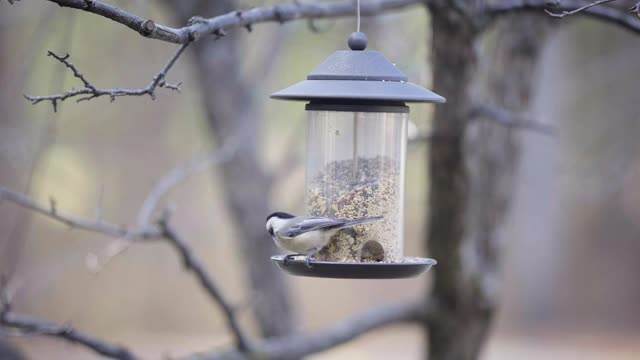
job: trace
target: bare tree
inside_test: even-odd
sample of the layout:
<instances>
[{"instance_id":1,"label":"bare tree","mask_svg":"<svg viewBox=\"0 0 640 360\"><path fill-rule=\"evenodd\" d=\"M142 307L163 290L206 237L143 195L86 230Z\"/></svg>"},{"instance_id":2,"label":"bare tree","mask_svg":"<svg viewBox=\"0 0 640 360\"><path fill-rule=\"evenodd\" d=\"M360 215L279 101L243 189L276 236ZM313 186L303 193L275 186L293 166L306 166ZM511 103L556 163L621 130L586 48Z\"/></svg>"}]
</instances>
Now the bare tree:
<instances>
[{"instance_id":1,"label":"bare tree","mask_svg":"<svg viewBox=\"0 0 640 360\"><path fill-rule=\"evenodd\" d=\"M485 122L471 122L469 109L480 103L497 105L510 116L527 111L537 56L544 44L546 21L539 16L524 16L498 23L496 48L485 62L495 67L486 69L478 69L478 55L474 50L474 39L480 34L462 24L457 24L434 6L434 68L453 67L453 71L437 72L434 78L434 89L453 101L452 106L436 107L435 132L448 134L447 141L431 142L431 189L428 249L433 256L449 266L442 266L435 273L435 284L431 294L441 307L437 317L427 323L429 330L429 352L432 359L471 359L476 358L489 332L490 323L499 301L500 279L500 241L498 231L508 206L514 183L513 177L518 159L518 133L513 128L496 126ZM477 83L485 76L480 70L488 71L488 84Z\"/></svg>"},{"instance_id":2,"label":"bare tree","mask_svg":"<svg viewBox=\"0 0 640 360\"><path fill-rule=\"evenodd\" d=\"M251 31L255 23L270 21L282 22L302 18L335 17L354 13L354 2L318 4L297 3L234 12L235 1L210 1L168 2L179 21L188 23L180 29L163 26L98 1L80 0L51 0L59 5L97 14L129 27L148 38L182 44L177 53L142 92L99 91L65 57L51 55L74 72L88 90L82 93L49 95L43 99L53 103L78 96L82 99L100 96L153 95L154 90L166 81L167 72L189 43L194 43L194 62L204 93L210 96L204 104L213 136L222 142L240 132L240 124L248 129L248 138L220 164L224 167L227 199L237 222L243 221L241 251L251 266L249 277L252 285L269 284L265 291L279 290L256 311L266 340L250 341L236 321L233 308L165 215L155 222L134 230L95 220L84 219L61 214L53 201L46 207L23 195L0 187L0 197L69 225L137 241L160 239L171 243L185 265L226 315L228 326L235 338L235 346L227 352L213 352L187 358L210 359L263 358L292 359L325 350L375 328L400 321L420 322L428 332L430 359L476 359L490 330L491 321L499 300L500 246L497 231L508 208L518 154L517 128L532 129L548 133L548 128L527 118L526 112L531 94L535 64L543 45L550 18L584 15L621 26L639 34L638 5L626 10L605 4L613 1L563 1L550 8L547 0L463 1L426 0L422 1L383 0L364 3L363 13L372 14L423 2L431 13L434 79L434 90L448 99L448 104L436 107L434 133L430 138L430 226L425 243L431 255L441 262L432 291L421 299L377 309L346 321L343 325L312 335L289 335L290 320L279 323L289 307L283 280L266 262L271 249L262 238L263 215L269 210L264 189L270 189L272 176L261 168L255 140L262 120L254 113L256 106L233 107L234 99L241 98L255 105L237 67L239 52L237 39L231 36L218 43L200 41L211 36L217 39L225 36L230 29L243 27ZM81 344L98 353L117 359L137 359L130 351L65 327L13 313L8 296L0 316L0 323L7 328L53 336ZM477 40L496 24L498 44L491 55L491 64L501 64L499 69L478 62ZM224 79L225 92L217 91L212 79ZM479 69L486 69L489 75L486 83L476 76ZM544 11L551 15L543 18L525 13L544 15ZM504 21L496 21L505 14L510 16ZM215 17L190 17L199 14Z\"/></svg>"},{"instance_id":3,"label":"bare tree","mask_svg":"<svg viewBox=\"0 0 640 360\"><path fill-rule=\"evenodd\" d=\"M458 2L454 5L444 2L427 2L432 15L434 90L448 99L448 105L436 107L434 127L435 135L444 140L431 142L430 157L431 190L429 228L427 242L429 252L443 264L434 274L435 280L430 301L437 304L437 317L424 319L427 330L430 359L475 359L488 335L492 317L498 305L500 285L500 242L497 232L508 205L513 183L512 175L518 159L518 139L511 129L502 129L487 124L473 125L478 102L484 102L482 116L503 124L499 117L512 118L511 124L521 123L519 113L527 110L531 92L535 64L544 42L548 20L520 15L517 20L500 24L497 36L499 42L492 61L501 68L489 70L489 83L483 91L485 98L478 99L474 91L474 75L478 70L475 42L495 21L497 16L533 10L564 11L568 14L583 14L616 24L638 33L640 22L620 9L581 2L562 2L552 10L547 3L539 1L504 1L485 4L481 1Z\"/></svg>"}]
</instances>

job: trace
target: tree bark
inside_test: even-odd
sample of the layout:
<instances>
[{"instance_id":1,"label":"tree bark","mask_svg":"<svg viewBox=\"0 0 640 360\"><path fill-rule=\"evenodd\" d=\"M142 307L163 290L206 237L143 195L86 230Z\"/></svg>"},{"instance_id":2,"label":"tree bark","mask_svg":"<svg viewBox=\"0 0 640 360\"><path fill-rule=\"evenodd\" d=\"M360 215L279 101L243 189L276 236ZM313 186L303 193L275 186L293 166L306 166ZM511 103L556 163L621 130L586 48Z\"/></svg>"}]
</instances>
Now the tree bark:
<instances>
[{"instance_id":1,"label":"tree bark","mask_svg":"<svg viewBox=\"0 0 640 360\"><path fill-rule=\"evenodd\" d=\"M482 100L519 112L527 109L530 98L535 64L544 41L541 30L549 25L539 16L522 15L499 24L496 34L496 50L487 59L488 77L476 75L479 69L478 57L474 50L474 42L479 34L471 25L470 18L461 15L458 10L436 4L430 4L432 19L433 45L434 90L447 98L447 104L436 106L433 130L435 135L429 150L430 172L430 191L427 247L429 254L441 263L435 270L432 294L439 308L436 315L427 319L424 325L428 332L429 360L461 360L478 358L490 330L491 321L498 305L500 288L499 269L500 257L498 231L509 204L519 155L518 130L504 127L490 121L477 121L470 124L469 113L475 101ZM476 89L486 96L474 95Z\"/></svg>"},{"instance_id":2,"label":"tree bark","mask_svg":"<svg viewBox=\"0 0 640 360\"><path fill-rule=\"evenodd\" d=\"M434 91L447 99L447 103L435 107L433 133L437 135L431 143L429 152L430 170L429 226L427 244L429 254L441 263L434 272L433 298L440 309L437 315L429 319L424 328L428 331L428 358L432 360L458 359L474 359L486 331L488 312L478 306L477 290L466 271L461 249L465 240L465 222L470 180L465 167L463 141L465 126L470 105L470 91L472 76L476 68L476 56L473 46L475 35L472 29L448 7L432 4L430 8L432 16L432 31L433 67L434 71L433 82Z\"/></svg>"},{"instance_id":3,"label":"tree bark","mask_svg":"<svg viewBox=\"0 0 640 360\"><path fill-rule=\"evenodd\" d=\"M258 149L262 117L253 95L251 83L242 77L241 69L242 59L240 51L239 32L232 32L219 41L205 39L192 45L192 51L196 75L199 80L207 119L213 136L218 143L222 143L234 137L241 136L241 143L232 160L225 163L219 173L222 178L227 203L233 218L233 225L237 232L240 253L238 266L246 266L252 296L260 296L254 303L254 312L263 336L268 337L288 335L294 330L292 306L283 274L270 262L270 256L278 252L264 229L266 216L271 212L269 201L271 190L270 174L263 168ZM194 1L167 1L182 24L186 23L193 14L212 16L229 12L238 8L238 4L233 0L215 1L198 0Z\"/></svg>"}]
</instances>

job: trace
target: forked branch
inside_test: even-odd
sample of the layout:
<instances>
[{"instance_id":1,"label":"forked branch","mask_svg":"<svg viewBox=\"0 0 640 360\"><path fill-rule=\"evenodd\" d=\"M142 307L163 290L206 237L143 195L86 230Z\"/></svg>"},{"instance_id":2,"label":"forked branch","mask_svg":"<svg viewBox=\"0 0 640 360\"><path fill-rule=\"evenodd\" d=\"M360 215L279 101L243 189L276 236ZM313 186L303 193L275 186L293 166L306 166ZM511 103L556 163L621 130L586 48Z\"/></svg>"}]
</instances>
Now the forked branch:
<instances>
[{"instance_id":1,"label":"forked branch","mask_svg":"<svg viewBox=\"0 0 640 360\"><path fill-rule=\"evenodd\" d=\"M498 16L509 14L520 11L545 11L553 16L560 18L570 15L579 15L587 16L619 26L636 34L640 34L640 19L636 16L630 16L629 12L639 15L640 7L639 3L625 11L613 6L604 6L605 2L600 1L592 2L588 2L572 0L567 0L552 2L548 0L503 0L494 2L485 7L484 14L490 20Z\"/></svg>"},{"instance_id":2,"label":"forked branch","mask_svg":"<svg viewBox=\"0 0 640 360\"><path fill-rule=\"evenodd\" d=\"M0 201L3 200L11 202L40 214L72 228L76 228L102 234L110 237L119 238L123 238L129 240L139 240L157 238L161 235L159 229L149 227L138 231L132 231L125 227L106 222L101 219L93 219L70 215L58 211L56 200L50 197L49 206L40 204L28 195L12 191L0 185Z\"/></svg>"},{"instance_id":3,"label":"forked branch","mask_svg":"<svg viewBox=\"0 0 640 360\"><path fill-rule=\"evenodd\" d=\"M559 12L549 9L545 9L545 11L549 16L560 18L575 14L593 7L596 6L612 2L617 0L599 0L591 3L586 4L580 7L576 8L572 10L562 10Z\"/></svg>"},{"instance_id":4,"label":"forked branch","mask_svg":"<svg viewBox=\"0 0 640 360\"><path fill-rule=\"evenodd\" d=\"M81 81L84 86L79 89L75 89L59 94L40 96L24 95L33 105L43 101L51 101L55 113L58 103L70 98L75 98L77 102L94 99L103 96L109 96L112 101L121 96L139 96L148 95L155 100L155 92L158 87L163 87L180 92L180 87L181 83L174 84L170 84L165 81L168 72L182 54L188 45L188 44L181 45L161 70L157 73L146 87L137 89L123 89L119 88L109 89L102 89L95 86L83 75L75 65L69 61L70 55L60 56L49 50L47 55L54 58L63 64L72 71L73 75Z\"/></svg>"}]
</instances>

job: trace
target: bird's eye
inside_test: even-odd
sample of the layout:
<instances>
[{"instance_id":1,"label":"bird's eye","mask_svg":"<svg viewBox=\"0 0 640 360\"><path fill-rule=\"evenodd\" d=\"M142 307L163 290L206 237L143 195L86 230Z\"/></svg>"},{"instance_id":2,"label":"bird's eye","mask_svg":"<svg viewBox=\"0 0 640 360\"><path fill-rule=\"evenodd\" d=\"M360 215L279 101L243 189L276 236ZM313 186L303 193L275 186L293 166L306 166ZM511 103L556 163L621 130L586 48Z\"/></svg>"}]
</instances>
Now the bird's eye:
<instances>
[{"instance_id":1,"label":"bird's eye","mask_svg":"<svg viewBox=\"0 0 640 360\"><path fill-rule=\"evenodd\" d=\"M268 230L268 232L271 233L269 234L273 236L274 235L274 231L273 227L269 227Z\"/></svg>"}]
</instances>

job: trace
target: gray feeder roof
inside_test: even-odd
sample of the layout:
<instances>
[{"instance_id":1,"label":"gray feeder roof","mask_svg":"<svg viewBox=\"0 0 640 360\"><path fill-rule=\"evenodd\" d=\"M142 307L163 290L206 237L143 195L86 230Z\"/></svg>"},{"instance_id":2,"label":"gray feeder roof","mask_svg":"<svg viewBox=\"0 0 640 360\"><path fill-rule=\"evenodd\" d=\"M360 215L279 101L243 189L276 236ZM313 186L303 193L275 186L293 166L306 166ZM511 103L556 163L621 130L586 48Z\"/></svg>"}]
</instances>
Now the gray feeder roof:
<instances>
[{"instance_id":1,"label":"gray feeder roof","mask_svg":"<svg viewBox=\"0 0 640 360\"><path fill-rule=\"evenodd\" d=\"M310 101L315 100L344 100L348 99L363 100L445 103L445 98L416 84L408 82L407 76L402 72L381 53L376 51L360 51L357 49L349 51L337 51L328 58L309 75L306 80L272 94L271 97L276 99Z\"/></svg>"}]
</instances>

